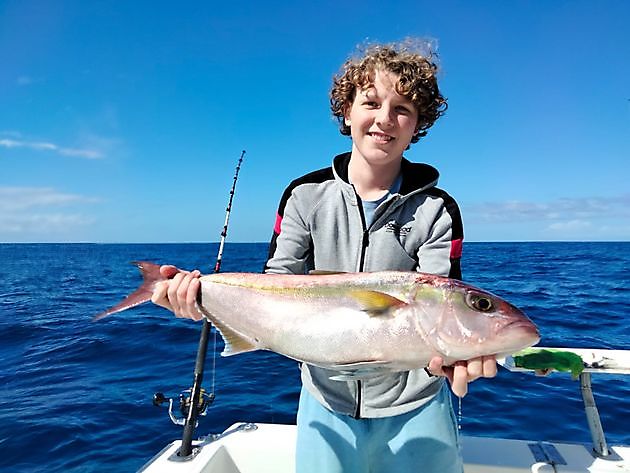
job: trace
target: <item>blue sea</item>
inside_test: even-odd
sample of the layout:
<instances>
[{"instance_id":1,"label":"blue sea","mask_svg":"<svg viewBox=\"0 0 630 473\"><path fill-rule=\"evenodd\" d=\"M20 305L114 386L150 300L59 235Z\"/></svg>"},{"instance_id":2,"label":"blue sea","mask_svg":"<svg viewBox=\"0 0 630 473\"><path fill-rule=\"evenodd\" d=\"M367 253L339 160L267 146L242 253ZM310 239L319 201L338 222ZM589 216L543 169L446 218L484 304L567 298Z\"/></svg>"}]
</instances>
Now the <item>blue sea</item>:
<instances>
[{"instance_id":1,"label":"blue sea","mask_svg":"<svg viewBox=\"0 0 630 473\"><path fill-rule=\"evenodd\" d=\"M152 396L157 391L176 396L191 383L201 324L175 318L168 312L150 304L92 323L91 316L113 305L139 285L141 278L129 261L144 260L211 272L219 245L209 244L0 244L0 314L0 470L16 472L59 471L68 472L135 471L170 441L181 437L182 428L171 423L165 409L152 406ZM630 349L630 243L466 243L463 262L464 280L501 296L523 309L538 326L542 335L541 345L591 348ZM590 442L578 382L561 373L543 378L501 370L495 379L475 381L462 405L461 429L464 435L576 442ZM214 382L216 398L197 430L198 435L220 432L236 421L294 423L299 387L297 363L270 352L256 352L225 358L211 356L215 346L211 339L204 385L209 390ZM594 391L608 442L630 444L630 377L618 375L593 376ZM267 244L226 244L222 271L260 271L266 256Z\"/></svg>"}]
</instances>

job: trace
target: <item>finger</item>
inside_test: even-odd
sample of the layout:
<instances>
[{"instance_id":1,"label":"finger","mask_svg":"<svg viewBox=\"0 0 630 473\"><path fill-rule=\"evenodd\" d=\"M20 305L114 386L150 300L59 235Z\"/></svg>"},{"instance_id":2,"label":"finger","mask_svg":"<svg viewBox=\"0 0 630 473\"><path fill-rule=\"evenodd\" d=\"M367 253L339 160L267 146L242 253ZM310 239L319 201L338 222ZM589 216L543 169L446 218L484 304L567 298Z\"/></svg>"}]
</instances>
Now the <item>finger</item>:
<instances>
[{"instance_id":1,"label":"finger","mask_svg":"<svg viewBox=\"0 0 630 473\"><path fill-rule=\"evenodd\" d=\"M177 297L180 310L178 316L183 317L192 318L197 315L197 310L194 304L194 299L192 303L189 302L189 295L190 285L194 277L194 273L186 273L183 278L182 278L177 290Z\"/></svg>"},{"instance_id":2,"label":"finger","mask_svg":"<svg viewBox=\"0 0 630 473\"><path fill-rule=\"evenodd\" d=\"M469 382L477 379L482 376L483 372L483 368L482 357L472 359L467 362L467 378Z\"/></svg>"},{"instance_id":3,"label":"finger","mask_svg":"<svg viewBox=\"0 0 630 473\"><path fill-rule=\"evenodd\" d=\"M185 276L185 274L181 272L176 274L170 282L168 288L167 295L168 293L168 299L172 307L173 311L177 317L181 317L181 303L178 297L178 293L180 290L182 282Z\"/></svg>"},{"instance_id":4,"label":"finger","mask_svg":"<svg viewBox=\"0 0 630 473\"><path fill-rule=\"evenodd\" d=\"M431 359L427 368L429 372L429 373L435 376L444 376L445 374L443 368L443 360L441 357L437 356Z\"/></svg>"},{"instance_id":5,"label":"finger","mask_svg":"<svg viewBox=\"0 0 630 473\"><path fill-rule=\"evenodd\" d=\"M172 265L162 265L160 268L160 274L164 277L169 279L171 278L180 271L178 268Z\"/></svg>"},{"instance_id":6,"label":"finger","mask_svg":"<svg viewBox=\"0 0 630 473\"><path fill-rule=\"evenodd\" d=\"M453 378L451 382L451 388L454 394L461 398L462 398L467 394L468 378L468 373L467 366L466 362L457 362L453 368Z\"/></svg>"},{"instance_id":7,"label":"finger","mask_svg":"<svg viewBox=\"0 0 630 473\"><path fill-rule=\"evenodd\" d=\"M454 376L454 367L452 366L445 366L447 367L442 367L442 372L441 376L446 377L451 385L452 387Z\"/></svg>"},{"instance_id":8,"label":"finger","mask_svg":"<svg viewBox=\"0 0 630 473\"><path fill-rule=\"evenodd\" d=\"M157 305L165 308L169 310L172 310L171 304L169 302L167 296L168 282L158 282L155 286L151 299L152 302Z\"/></svg>"},{"instance_id":9,"label":"finger","mask_svg":"<svg viewBox=\"0 0 630 473\"><path fill-rule=\"evenodd\" d=\"M483 365L483 369L482 369L484 377L489 378L495 377L497 373L497 369L496 356L484 356L482 361Z\"/></svg>"},{"instance_id":10,"label":"finger","mask_svg":"<svg viewBox=\"0 0 630 473\"><path fill-rule=\"evenodd\" d=\"M177 295L178 303L180 307L179 316L184 317L191 318L195 320L199 320L201 316L200 316L197 304L196 303L196 298L199 287L197 284L199 283L198 278L200 274L198 270L196 270L189 273L186 273L182 279L177 291ZM198 281L195 284L194 281Z\"/></svg>"},{"instance_id":11,"label":"finger","mask_svg":"<svg viewBox=\"0 0 630 473\"><path fill-rule=\"evenodd\" d=\"M190 282L187 293L186 298L186 304L188 312L190 318L196 321L202 320L203 316L200 311L197 302L197 298L201 284L198 278L193 278Z\"/></svg>"}]
</instances>

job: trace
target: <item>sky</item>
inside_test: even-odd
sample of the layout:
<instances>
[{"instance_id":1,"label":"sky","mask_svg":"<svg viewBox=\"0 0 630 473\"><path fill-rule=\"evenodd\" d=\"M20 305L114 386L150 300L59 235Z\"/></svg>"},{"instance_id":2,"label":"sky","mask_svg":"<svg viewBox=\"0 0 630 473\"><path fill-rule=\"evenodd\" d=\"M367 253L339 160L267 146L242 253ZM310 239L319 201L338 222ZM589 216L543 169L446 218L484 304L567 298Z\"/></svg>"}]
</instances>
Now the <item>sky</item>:
<instances>
[{"instance_id":1,"label":"sky","mask_svg":"<svg viewBox=\"0 0 630 473\"><path fill-rule=\"evenodd\" d=\"M360 1L243 1L217 2L0 0L0 242L203 242L219 240L236 165L242 150L246 151L235 194L227 240L234 242L268 242L282 190L293 178L329 165L334 155L350 150L350 138L341 136L328 108L331 80L346 58L367 42L393 42L409 37L427 38L439 49L440 89L448 99L448 112L404 156L413 161L429 163L440 170L440 186L454 196L462 209L466 241L551 241L630 240L630 1Z\"/></svg>"}]
</instances>

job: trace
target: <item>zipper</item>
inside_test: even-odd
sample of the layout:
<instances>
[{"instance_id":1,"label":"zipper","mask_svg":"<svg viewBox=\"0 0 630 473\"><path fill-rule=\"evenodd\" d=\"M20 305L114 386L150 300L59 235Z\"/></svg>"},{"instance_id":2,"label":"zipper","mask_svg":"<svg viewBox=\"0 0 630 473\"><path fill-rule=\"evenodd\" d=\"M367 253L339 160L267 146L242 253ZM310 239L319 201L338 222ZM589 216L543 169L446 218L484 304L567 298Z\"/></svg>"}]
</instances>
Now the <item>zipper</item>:
<instances>
[{"instance_id":1,"label":"zipper","mask_svg":"<svg viewBox=\"0 0 630 473\"><path fill-rule=\"evenodd\" d=\"M355 190L355 194L361 222L362 232L361 248L359 260L359 264L357 270L359 272L363 272L365 263L366 250L369 245L369 230L366 221L362 201L360 197Z\"/></svg>"},{"instance_id":2,"label":"zipper","mask_svg":"<svg viewBox=\"0 0 630 473\"><path fill-rule=\"evenodd\" d=\"M358 206L362 224L363 231L361 244L361 248L358 271L363 272L367 247L369 246L369 231L366 224L362 203L357 193ZM357 387L356 406L353 414L353 418L357 419L361 418L362 389L362 381L357 379L356 383Z\"/></svg>"},{"instance_id":3,"label":"zipper","mask_svg":"<svg viewBox=\"0 0 630 473\"><path fill-rule=\"evenodd\" d=\"M365 216L361 199L355 189L355 194L358 206L363 230L359 263L357 270L358 272L362 272L364 270L366 251L369 245L369 230L366 223ZM356 406L352 417L356 419L361 419L362 388L362 380L356 380L357 385ZM382 211L378 218L380 219L387 211ZM396 199L392 199L388 206L391 207ZM374 219L371 226L378 220Z\"/></svg>"},{"instance_id":4,"label":"zipper","mask_svg":"<svg viewBox=\"0 0 630 473\"><path fill-rule=\"evenodd\" d=\"M365 225L364 227L362 238L360 257L358 269L358 272L363 272L365 263L366 250L369 245L369 230L365 229Z\"/></svg>"},{"instance_id":5,"label":"zipper","mask_svg":"<svg viewBox=\"0 0 630 473\"><path fill-rule=\"evenodd\" d=\"M356 381L357 385L357 389L356 406L355 411L353 414L353 418L357 419L361 419L360 414L361 409L360 409L362 398L362 383L359 379L358 381Z\"/></svg>"}]
</instances>

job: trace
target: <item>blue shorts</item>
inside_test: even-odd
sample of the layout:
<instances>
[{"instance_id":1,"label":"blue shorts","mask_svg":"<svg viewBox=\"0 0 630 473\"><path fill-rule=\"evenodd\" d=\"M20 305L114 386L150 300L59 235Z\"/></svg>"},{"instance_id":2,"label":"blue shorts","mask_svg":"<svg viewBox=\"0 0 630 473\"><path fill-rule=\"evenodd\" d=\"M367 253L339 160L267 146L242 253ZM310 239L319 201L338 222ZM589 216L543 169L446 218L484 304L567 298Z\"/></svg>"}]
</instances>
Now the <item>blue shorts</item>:
<instances>
[{"instance_id":1,"label":"blue shorts","mask_svg":"<svg viewBox=\"0 0 630 473\"><path fill-rule=\"evenodd\" d=\"M390 417L357 419L328 410L310 395L306 389L302 387L297 417L296 473L366 473L418 472L427 473L463 473L463 465L459 447L459 439L448 386L444 383L443 387L430 402L408 413Z\"/></svg>"}]
</instances>

